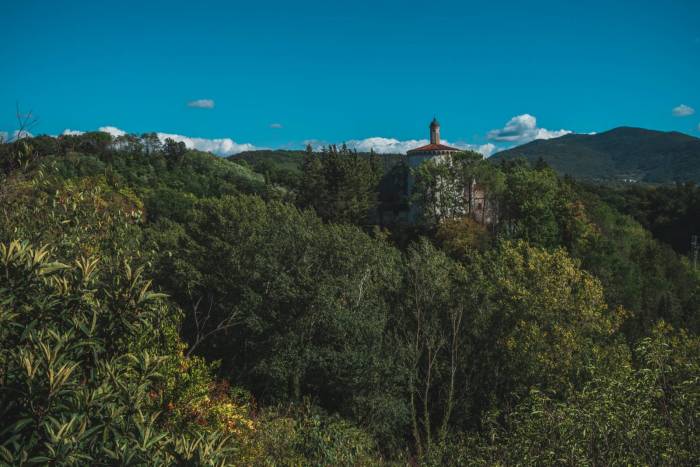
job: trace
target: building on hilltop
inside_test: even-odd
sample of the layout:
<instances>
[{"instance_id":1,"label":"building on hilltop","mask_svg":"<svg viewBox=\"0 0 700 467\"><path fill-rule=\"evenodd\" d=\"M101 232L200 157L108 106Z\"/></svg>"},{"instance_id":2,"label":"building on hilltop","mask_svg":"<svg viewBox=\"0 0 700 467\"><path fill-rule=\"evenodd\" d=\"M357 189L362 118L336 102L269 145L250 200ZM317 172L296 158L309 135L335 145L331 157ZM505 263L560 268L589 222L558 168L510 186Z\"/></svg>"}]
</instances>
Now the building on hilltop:
<instances>
[{"instance_id":1,"label":"building on hilltop","mask_svg":"<svg viewBox=\"0 0 700 467\"><path fill-rule=\"evenodd\" d=\"M440 137L440 124L435 117L430 124L430 144L426 145L407 151L407 160L409 169L414 169L426 161L431 160L438 162L446 162L450 156L460 151L460 149L441 144ZM409 176L408 190L410 194L413 189L413 181L412 176Z\"/></svg>"},{"instance_id":2,"label":"building on hilltop","mask_svg":"<svg viewBox=\"0 0 700 467\"><path fill-rule=\"evenodd\" d=\"M429 161L439 164L452 164L453 156L464 150L442 144L440 137L440 123L434 117L429 126L430 132L430 143L426 145L407 151L407 160L408 170L406 184L406 194L410 199L415 185L414 170L422 164ZM469 216L483 224L492 224L495 220L494 211L491 206L492 205L483 186L479 184L477 180L471 180L468 186L460 187L452 190L452 194L461 198L463 202L456 213L445 213L445 217L455 216ZM415 222L418 217L418 207L412 204L408 215L411 222Z\"/></svg>"},{"instance_id":3,"label":"building on hilltop","mask_svg":"<svg viewBox=\"0 0 700 467\"><path fill-rule=\"evenodd\" d=\"M462 150L445 145L440 142L440 122L437 121L437 118L433 118L433 120L430 124L430 144L407 151L409 164L412 168L417 166L427 159L440 156L448 156Z\"/></svg>"}]
</instances>

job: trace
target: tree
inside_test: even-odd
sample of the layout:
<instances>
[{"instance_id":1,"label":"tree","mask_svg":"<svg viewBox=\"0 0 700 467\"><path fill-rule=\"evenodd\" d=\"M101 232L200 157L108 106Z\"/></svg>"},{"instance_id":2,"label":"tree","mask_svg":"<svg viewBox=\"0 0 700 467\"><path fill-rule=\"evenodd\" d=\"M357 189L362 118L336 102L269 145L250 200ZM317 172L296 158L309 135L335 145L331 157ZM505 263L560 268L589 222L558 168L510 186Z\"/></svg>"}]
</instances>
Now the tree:
<instances>
[{"instance_id":1,"label":"tree","mask_svg":"<svg viewBox=\"0 0 700 467\"><path fill-rule=\"evenodd\" d=\"M162 143L156 132L151 132L149 133L145 133L141 135L141 140L145 149L146 155L151 155L155 153L161 152L163 148Z\"/></svg>"},{"instance_id":2,"label":"tree","mask_svg":"<svg viewBox=\"0 0 700 467\"><path fill-rule=\"evenodd\" d=\"M166 138L163 147L163 151L166 157L172 165L178 165L182 163L184 156L187 151L187 148L184 142L177 142L169 138Z\"/></svg>"},{"instance_id":3,"label":"tree","mask_svg":"<svg viewBox=\"0 0 700 467\"><path fill-rule=\"evenodd\" d=\"M534 465L694 465L700 462L700 440L697 429L700 411L700 365L700 342L698 338L660 323L649 337L640 341L631 359L627 352L624 363L613 372L601 372L565 401L556 400L544 392L535 389L511 411L499 417L495 412L485 420L486 429L483 435L471 436L452 451L452 462L459 464L467 460L473 465L510 465L525 461Z\"/></svg>"},{"instance_id":4,"label":"tree","mask_svg":"<svg viewBox=\"0 0 700 467\"><path fill-rule=\"evenodd\" d=\"M377 192L382 169L376 154L366 156L350 150L344 145L339 148L333 144L319 153L310 151L308 147L302 165L302 179L298 201L301 207L312 207L325 221L349 223L360 225L366 224L370 215L377 207Z\"/></svg>"},{"instance_id":5,"label":"tree","mask_svg":"<svg viewBox=\"0 0 700 467\"><path fill-rule=\"evenodd\" d=\"M607 307L600 282L582 269L562 248L551 252L520 241L515 243L505 242L496 251L488 252L484 260L484 282L480 285L488 297L488 306L484 306L473 326L473 348L478 349L473 356L474 406L478 411L495 403L502 406L521 397L534 387L562 398L591 377L589 368L616 365L613 334L618 330L625 315L624 310L611 310Z\"/></svg>"},{"instance_id":6,"label":"tree","mask_svg":"<svg viewBox=\"0 0 700 467\"><path fill-rule=\"evenodd\" d=\"M394 443L405 426L405 406L398 396L401 375L388 333L391 325L389 311L399 279L398 253L383 242L369 237L354 226L326 224L312 211L299 211L293 206L277 202L266 203L257 197L238 196L197 202L192 220L183 227L163 223L149 234L155 248L163 252L157 260L158 282L189 313L182 331L191 344L197 342L196 354L221 362L220 374L232 378L252 389L260 399L269 402L299 401L306 396L313 396L322 407L367 423L372 431ZM198 302L210 318L202 333L191 311ZM235 325L210 333L228 320L235 320ZM203 341L195 336L209 334Z\"/></svg>"},{"instance_id":7,"label":"tree","mask_svg":"<svg viewBox=\"0 0 700 467\"><path fill-rule=\"evenodd\" d=\"M409 248L406 263L404 293L405 298L401 312L403 316L399 333L406 360L405 364L408 370L407 391L411 409L411 428L416 454L422 459L430 455L434 445L444 444L450 431L453 412L464 393L460 390L469 384L464 379L466 360L465 339L469 322L478 311L479 306L478 299L470 294L470 278L465 268L434 248L427 240L423 239Z\"/></svg>"},{"instance_id":8,"label":"tree","mask_svg":"<svg viewBox=\"0 0 700 467\"><path fill-rule=\"evenodd\" d=\"M468 217L459 217L441 222L438 226L435 236L441 247L441 249L454 258L464 260L468 260L471 250L485 250L491 246L492 242L492 238L487 227Z\"/></svg>"},{"instance_id":9,"label":"tree","mask_svg":"<svg viewBox=\"0 0 700 467\"><path fill-rule=\"evenodd\" d=\"M114 145L120 152L133 155L141 155L144 150L144 145L142 141L138 136L130 134L124 134L116 137L114 141Z\"/></svg>"},{"instance_id":10,"label":"tree","mask_svg":"<svg viewBox=\"0 0 700 467\"><path fill-rule=\"evenodd\" d=\"M501 231L511 238L523 239L537 245L552 247L560 244L561 234L558 222L558 215L563 201L560 197L559 184L556 174L550 169L535 170L522 166L516 166L506 172L506 186L503 197L502 208Z\"/></svg>"}]
</instances>

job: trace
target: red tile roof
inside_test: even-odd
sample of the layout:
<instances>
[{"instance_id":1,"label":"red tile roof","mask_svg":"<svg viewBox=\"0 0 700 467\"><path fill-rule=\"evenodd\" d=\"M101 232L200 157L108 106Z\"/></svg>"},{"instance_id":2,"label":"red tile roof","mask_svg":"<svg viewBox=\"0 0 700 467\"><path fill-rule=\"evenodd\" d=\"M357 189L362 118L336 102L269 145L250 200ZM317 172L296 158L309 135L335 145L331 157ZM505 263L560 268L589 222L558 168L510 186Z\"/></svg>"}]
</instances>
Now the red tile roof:
<instances>
[{"instance_id":1,"label":"red tile roof","mask_svg":"<svg viewBox=\"0 0 700 467\"><path fill-rule=\"evenodd\" d=\"M440 144L429 144L424 146L420 147L407 151L408 154L415 153L445 151L460 151L460 149Z\"/></svg>"}]
</instances>

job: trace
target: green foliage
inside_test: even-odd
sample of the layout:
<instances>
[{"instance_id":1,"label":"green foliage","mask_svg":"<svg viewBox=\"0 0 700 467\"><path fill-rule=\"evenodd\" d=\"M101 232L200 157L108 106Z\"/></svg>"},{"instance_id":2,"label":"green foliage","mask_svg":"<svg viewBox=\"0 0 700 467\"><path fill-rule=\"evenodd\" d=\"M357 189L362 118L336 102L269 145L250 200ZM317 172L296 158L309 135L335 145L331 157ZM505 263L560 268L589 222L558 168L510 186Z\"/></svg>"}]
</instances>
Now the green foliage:
<instances>
[{"instance_id":1,"label":"green foliage","mask_svg":"<svg viewBox=\"0 0 700 467\"><path fill-rule=\"evenodd\" d=\"M585 267L600 279L604 287L607 301L612 306L623 306L633 314L624 327L625 335L634 340L649 333L657 320L663 319L674 326L683 327L697 333L700 329L700 280L687 261L678 257L669 247L658 242L636 222L629 217L621 215L590 192L579 190L579 196L585 204L587 214L594 229L594 233L585 247L576 252Z\"/></svg>"},{"instance_id":2,"label":"green foliage","mask_svg":"<svg viewBox=\"0 0 700 467\"><path fill-rule=\"evenodd\" d=\"M38 171L46 175L56 175L64 179L68 178L90 176L105 176L109 184L118 188L127 186L141 195L146 194L152 189L161 188L174 189L200 197L221 195L242 192L247 193L270 194L262 176L244 167L206 153L186 150L181 143L169 142L162 146L151 133L144 140L129 134L112 139L109 134L96 132L79 135L62 136L55 139L46 137L27 139L20 142L1 146L6 151L0 151L0 163L5 163L5 174L22 167L24 172L34 175ZM21 149L23 164L14 163L15 155Z\"/></svg>"},{"instance_id":3,"label":"green foliage","mask_svg":"<svg viewBox=\"0 0 700 467\"><path fill-rule=\"evenodd\" d=\"M9 464L54 463L64 465L107 463L154 465L172 464L178 459L198 459L205 464L222 464L235 450L222 434L212 433L205 439L196 433L188 440L164 430L158 404L161 394L164 364L176 338L174 330L176 314L169 313L158 294L153 293L139 271L132 271L127 263L118 277L104 277L97 258L83 258L70 265L50 261L45 249L35 249L23 243L0 244L0 272L4 279L0 292L0 417L4 421L0 436L0 459Z\"/></svg>"},{"instance_id":4,"label":"green foliage","mask_svg":"<svg viewBox=\"0 0 700 467\"><path fill-rule=\"evenodd\" d=\"M488 227L468 217L458 217L460 218L450 219L441 222L437 229L435 236L443 251L458 259L467 260L470 252L473 250L484 250L491 246L492 240Z\"/></svg>"},{"instance_id":5,"label":"green foliage","mask_svg":"<svg viewBox=\"0 0 700 467\"><path fill-rule=\"evenodd\" d=\"M323 407L366 422L375 430L393 437L402 430L406 408L395 392L395 381L399 376L386 334L390 321L389 308L399 280L397 252L381 241L372 239L353 226L324 224L314 213L276 202L267 203L256 197L225 197L198 203L187 226L162 223L148 233L155 248L162 252L156 263L157 281L188 313L183 333L202 355L222 361L220 373L243 383L264 401L300 400L303 395L314 395Z\"/></svg>"},{"instance_id":6,"label":"green foliage","mask_svg":"<svg viewBox=\"0 0 700 467\"><path fill-rule=\"evenodd\" d=\"M249 151L237 154L228 158L231 161L244 166L249 166L256 172L263 175L267 181L293 189L298 189L300 186L302 171L302 165L305 154L303 151L271 150L258 150L254 151Z\"/></svg>"},{"instance_id":7,"label":"green foliage","mask_svg":"<svg viewBox=\"0 0 700 467\"><path fill-rule=\"evenodd\" d=\"M563 247L603 284L606 300L612 310L621 305L632 314L623 329L627 337L634 340L648 333L658 319L663 319L676 326L682 326L698 332L700 281L685 261L681 260L667 247L658 243L639 224L612 209L587 188L559 178L544 165L535 170L522 163L506 163L499 169L504 182L502 191L493 191L490 195L496 198L498 221L494 228L496 235L502 238L526 240L531 244L551 249ZM432 205L433 222L437 221L436 238L453 257L469 260L465 247L468 242L478 247L478 237L469 239L469 234L477 232L475 228L459 230L455 226L465 223L468 213L459 213L460 206L465 206L463 194L454 187L461 187L475 176L472 171L466 179L460 175L462 162L458 161L452 164L424 164L417 169L417 187L421 187L421 181L430 180L434 187L445 188L452 184L453 189L438 192ZM451 213L447 219L440 220L444 213Z\"/></svg>"},{"instance_id":8,"label":"green foliage","mask_svg":"<svg viewBox=\"0 0 700 467\"><path fill-rule=\"evenodd\" d=\"M284 408L271 408L261 415L262 427L259 434L262 448L260 463L266 465L352 465L363 466L378 465L381 461L377 453L375 441L363 431L337 416L329 416L321 410L310 405L306 402Z\"/></svg>"},{"instance_id":9,"label":"green foliage","mask_svg":"<svg viewBox=\"0 0 700 467\"><path fill-rule=\"evenodd\" d=\"M660 186L656 187L642 186L630 186L622 188L599 186L591 186L587 188L598 194L604 201L623 213L630 215L636 220L657 239L669 245L680 254L685 254L689 252L693 235L700 235L700 188L693 181L683 184L677 184L673 186Z\"/></svg>"},{"instance_id":10,"label":"green foliage","mask_svg":"<svg viewBox=\"0 0 700 467\"><path fill-rule=\"evenodd\" d=\"M403 187L407 168L399 159L381 159L335 148L303 157L301 175L284 182L280 177L278 154L232 163L150 135L118 137L97 133L78 136L32 138L0 147L0 415L0 463L190 465L377 465L383 463L509 465L696 465L700 341L700 280L687 261L653 238L640 224L601 201L600 195L659 231L692 224L693 186L624 196L558 179L543 162L533 169L517 161L497 166L472 153L457 154L448 164L426 164L416 169L417 201L433 203L429 225L404 232L367 228L375 214L379 176L385 170L384 186ZM469 216L476 191L462 189L476 181L488 194L495 223L484 227ZM402 195L381 198L382 206L399 211L405 200ZM682 200L667 209L647 206L675 196ZM306 211L281 200L297 200Z\"/></svg>"},{"instance_id":11,"label":"green foliage","mask_svg":"<svg viewBox=\"0 0 700 467\"><path fill-rule=\"evenodd\" d=\"M489 398L506 399L524 394L532 387L538 387L550 393L563 396L589 378L590 366L602 368L615 363L615 355L619 352L613 337L624 318L623 310L609 310L605 302L602 288L598 280L585 271L562 249L551 252L520 242L501 244L498 250L487 253L484 263L489 306L481 310L476 324L480 329L475 333L480 351L478 361L475 365L475 380L491 390L479 392L480 404L489 402L482 396L489 393Z\"/></svg>"},{"instance_id":12,"label":"green foliage","mask_svg":"<svg viewBox=\"0 0 700 467\"><path fill-rule=\"evenodd\" d=\"M560 223L563 219L562 213L565 208L567 200L562 194L558 178L554 172L548 169L540 170L532 170L523 166L515 166L506 172L506 188L503 195L502 207L500 211L502 224L501 228L508 237L523 239L535 244L550 247L561 244L562 234Z\"/></svg>"},{"instance_id":13,"label":"green foliage","mask_svg":"<svg viewBox=\"0 0 700 467\"><path fill-rule=\"evenodd\" d=\"M398 339L409 375L406 385L412 416L412 432L416 453L424 460L439 458L452 433L477 428L482 413L516 403L535 387L562 400L593 377L590 368L603 369L617 366L624 349L613 337L623 316L608 311L599 282L585 272L562 250L551 252L530 246L525 242L501 244L498 250L482 254L471 250L462 264L455 262L424 240L408 250L403 309Z\"/></svg>"},{"instance_id":14,"label":"green foliage","mask_svg":"<svg viewBox=\"0 0 700 467\"><path fill-rule=\"evenodd\" d=\"M430 454L433 444L444 442L451 426L452 413L456 406L465 396L459 389L465 386L464 378L466 358L465 340L470 321L481 305L480 298L474 288L469 288L471 276L463 266L449 259L445 254L434 249L427 240L423 240L409 248L406 267L403 311L399 320L400 324L398 340L401 344L408 372L407 389L411 411L411 429L416 452L420 458Z\"/></svg>"},{"instance_id":15,"label":"green foliage","mask_svg":"<svg viewBox=\"0 0 700 467\"><path fill-rule=\"evenodd\" d=\"M323 220L342 223L366 224L370 215L377 205L377 194L381 171L377 155L364 156L348 149L343 145L340 149L333 145L326 148L319 153L313 152L309 147L302 163L302 180L299 195L299 206L306 208L313 208Z\"/></svg>"},{"instance_id":16,"label":"green foliage","mask_svg":"<svg viewBox=\"0 0 700 467\"><path fill-rule=\"evenodd\" d=\"M700 340L660 323L651 337L642 340L635 351L633 360L619 366L614 373L600 374L565 401L556 401L542 391L532 391L527 398L505 417L505 424L495 411L485 420L487 429L483 436L473 437L460 444L461 449L454 449L452 462L456 464L488 465L696 465L700 460L698 431L694 429L700 420Z\"/></svg>"},{"instance_id":17,"label":"green foliage","mask_svg":"<svg viewBox=\"0 0 700 467\"><path fill-rule=\"evenodd\" d=\"M118 267L122 259L134 260L139 248L141 233L139 225L142 220L142 202L129 188L115 189L107 184L103 177L86 177L71 181L37 177L27 181L17 178L9 179L0 189L2 221L0 225L0 241L8 242L15 238L22 238L34 244L44 244L60 261L71 261L82 256L100 255L103 259L110 258L109 265Z\"/></svg>"}]
</instances>

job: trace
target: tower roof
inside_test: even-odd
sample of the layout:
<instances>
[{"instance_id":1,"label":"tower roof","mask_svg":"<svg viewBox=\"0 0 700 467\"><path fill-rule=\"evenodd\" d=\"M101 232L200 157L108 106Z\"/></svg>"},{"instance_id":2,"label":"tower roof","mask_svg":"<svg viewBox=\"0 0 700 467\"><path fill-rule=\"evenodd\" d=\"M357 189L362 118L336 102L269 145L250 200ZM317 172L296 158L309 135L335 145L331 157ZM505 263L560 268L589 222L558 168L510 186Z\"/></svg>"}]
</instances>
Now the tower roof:
<instances>
[{"instance_id":1,"label":"tower roof","mask_svg":"<svg viewBox=\"0 0 700 467\"><path fill-rule=\"evenodd\" d=\"M461 151L457 148L451 147L440 143L440 123L435 116L430 124L430 144L406 151L408 155L439 155Z\"/></svg>"},{"instance_id":2,"label":"tower roof","mask_svg":"<svg viewBox=\"0 0 700 467\"><path fill-rule=\"evenodd\" d=\"M441 144L429 144L414 149L408 150L406 154L431 153L436 153L434 154L449 152L457 152L461 151L460 149Z\"/></svg>"}]
</instances>

